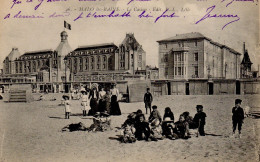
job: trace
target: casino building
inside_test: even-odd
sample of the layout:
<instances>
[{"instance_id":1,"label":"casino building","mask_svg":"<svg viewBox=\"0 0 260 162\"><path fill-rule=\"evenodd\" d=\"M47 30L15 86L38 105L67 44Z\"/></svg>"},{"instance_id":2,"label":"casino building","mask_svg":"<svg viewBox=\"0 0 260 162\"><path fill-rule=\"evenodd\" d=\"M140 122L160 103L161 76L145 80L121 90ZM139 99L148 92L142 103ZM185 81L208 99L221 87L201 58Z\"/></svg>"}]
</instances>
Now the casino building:
<instances>
[{"instance_id":1,"label":"casino building","mask_svg":"<svg viewBox=\"0 0 260 162\"><path fill-rule=\"evenodd\" d=\"M114 81L139 80L146 77L141 75L136 75L136 71L141 70L145 70L146 66L146 53L134 37L134 34L126 34L125 38L119 46L111 43L81 46L74 50L73 51L68 42L68 35L66 31L60 33L61 41L55 50L47 49L48 50L33 51L27 52L21 55L18 48L13 48L9 55L4 59L3 73L0 77L0 84L7 86L14 84L32 84L34 89L38 91L46 91L53 92L68 91L68 89L72 87L95 82L106 83L106 82L110 83Z\"/></svg>"}]
</instances>

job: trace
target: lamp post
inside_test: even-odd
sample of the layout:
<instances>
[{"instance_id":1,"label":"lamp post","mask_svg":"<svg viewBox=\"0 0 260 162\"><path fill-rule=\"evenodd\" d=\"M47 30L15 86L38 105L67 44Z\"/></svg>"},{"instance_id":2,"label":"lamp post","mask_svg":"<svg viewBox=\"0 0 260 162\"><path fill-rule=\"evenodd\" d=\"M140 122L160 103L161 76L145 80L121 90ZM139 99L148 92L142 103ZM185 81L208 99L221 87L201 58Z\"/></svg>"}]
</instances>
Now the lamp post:
<instances>
[{"instance_id":1,"label":"lamp post","mask_svg":"<svg viewBox=\"0 0 260 162\"><path fill-rule=\"evenodd\" d=\"M67 92L67 75L66 71L67 67L67 62L68 58L66 57L64 57L65 69L65 87L64 85L65 89L66 94Z\"/></svg>"}]
</instances>

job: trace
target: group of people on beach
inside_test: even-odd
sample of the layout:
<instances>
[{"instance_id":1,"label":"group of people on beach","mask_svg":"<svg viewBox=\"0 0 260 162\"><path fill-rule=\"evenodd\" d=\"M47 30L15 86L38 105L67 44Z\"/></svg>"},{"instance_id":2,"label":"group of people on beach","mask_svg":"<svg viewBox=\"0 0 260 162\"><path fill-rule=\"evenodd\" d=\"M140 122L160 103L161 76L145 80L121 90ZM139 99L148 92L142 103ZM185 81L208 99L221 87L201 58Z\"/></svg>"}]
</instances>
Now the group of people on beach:
<instances>
[{"instance_id":1,"label":"group of people on beach","mask_svg":"<svg viewBox=\"0 0 260 162\"><path fill-rule=\"evenodd\" d=\"M166 138L173 140L178 139L187 139L191 137L190 129L197 129L196 136L205 136L204 127L206 123L206 118L207 116L205 112L203 112L203 105L197 105L196 108L197 112L194 117L191 117L189 112L185 111L179 116L178 121L175 122L174 113L172 112L170 107L166 107L162 118L158 110L156 105L151 106L153 99L152 95L149 88L147 88L147 91L144 95L144 101L147 115L149 108L150 110L150 117L146 120L144 115L141 109L139 109L135 112L130 113L127 117L126 121L122 124L121 129L121 134L120 141L124 143L132 143L138 140L155 141L162 140ZM93 124L87 129L90 131L104 131L112 129L110 128L111 120L110 115L121 115L121 113L117 99L119 93L114 84L111 90L105 92L103 88L98 92L95 87L89 91L84 91L82 97L83 115L93 115ZM241 133L242 125L244 117L244 112L242 107L241 109L241 104L242 100L236 98L235 102L235 106L232 110L233 132L232 136L236 135L235 134L236 128L238 125L239 137L241 137ZM65 119L69 118L69 97L64 96L65 102Z\"/></svg>"},{"instance_id":2,"label":"group of people on beach","mask_svg":"<svg viewBox=\"0 0 260 162\"><path fill-rule=\"evenodd\" d=\"M121 115L121 112L118 101L119 92L117 88L116 89L116 84L112 84L112 86L110 90L104 90L104 88L100 88L100 91L98 91L97 87L93 87L92 89L86 89L81 91L81 97L80 95L81 100L82 112L83 116L93 116L98 112L104 112L109 114L110 115ZM69 101L71 97L67 95L63 95L65 110L65 118L68 120L71 112L71 106L70 101Z\"/></svg>"},{"instance_id":3,"label":"group of people on beach","mask_svg":"<svg viewBox=\"0 0 260 162\"><path fill-rule=\"evenodd\" d=\"M140 109L135 112L129 114L126 120L122 125L122 135L121 142L127 143L131 143L137 140L155 141L162 140L166 138L173 140L178 139L187 139L191 137L190 134L189 129L194 129L198 128L198 132L201 136L205 136L204 128L206 115L203 111L203 105L196 105L197 112L194 118L189 115L189 112L183 112L179 117L178 121L174 122L174 115L170 108L168 107L165 108L165 112L163 118L161 116L158 110L156 105L152 105L152 110L147 121L145 118L145 116Z\"/></svg>"}]
</instances>

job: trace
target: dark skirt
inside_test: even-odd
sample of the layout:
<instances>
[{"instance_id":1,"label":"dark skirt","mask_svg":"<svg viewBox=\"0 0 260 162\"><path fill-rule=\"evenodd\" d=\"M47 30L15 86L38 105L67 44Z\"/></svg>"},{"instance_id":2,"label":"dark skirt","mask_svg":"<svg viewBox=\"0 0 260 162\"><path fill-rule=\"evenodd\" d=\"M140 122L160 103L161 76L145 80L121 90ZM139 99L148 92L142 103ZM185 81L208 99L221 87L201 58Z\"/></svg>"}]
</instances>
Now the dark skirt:
<instances>
[{"instance_id":1,"label":"dark skirt","mask_svg":"<svg viewBox=\"0 0 260 162\"><path fill-rule=\"evenodd\" d=\"M89 115L94 115L97 114L95 113L99 111L98 108L98 104L97 99L91 98L90 103L91 110L89 111Z\"/></svg>"},{"instance_id":2,"label":"dark skirt","mask_svg":"<svg viewBox=\"0 0 260 162\"><path fill-rule=\"evenodd\" d=\"M111 106L110 115L121 115L121 112L118 101L117 100L117 96L116 95L112 95L111 98Z\"/></svg>"},{"instance_id":3,"label":"dark skirt","mask_svg":"<svg viewBox=\"0 0 260 162\"><path fill-rule=\"evenodd\" d=\"M106 101L101 99L99 101L98 108L99 112L104 112L106 109Z\"/></svg>"}]
</instances>

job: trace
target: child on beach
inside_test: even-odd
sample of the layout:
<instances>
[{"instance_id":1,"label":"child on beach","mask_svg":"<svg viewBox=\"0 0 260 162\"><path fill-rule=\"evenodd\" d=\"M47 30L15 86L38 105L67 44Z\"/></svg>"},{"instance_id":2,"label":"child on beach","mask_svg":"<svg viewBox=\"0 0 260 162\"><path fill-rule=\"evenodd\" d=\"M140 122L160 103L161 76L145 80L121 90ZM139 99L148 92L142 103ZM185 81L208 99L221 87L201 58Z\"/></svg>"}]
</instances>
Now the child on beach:
<instances>
[{"instance_id":1,"label":"child on beach","mask_svg":"<svg viewBox=\"0 0 260 162\"><path fill-rule=\"evenodd\" d=\"M135 132L135 127L134 129L133 125L129 124L127 124L124 126L123 135L121 139L121 142L124 143L132 143L136 141L135 134L134 136Z\"/></svg>"},{"instance_id":2,"label":"child on beach","mask_svg":"<svg viewBox=\"0 0 260 162\"><path fill-rule=\"evenodd\" d=\"M182 115L184 116L185 120L189 125L189 129L195 129L196 128L193 121L193 117L191 117L189 112L187 111L185 112L183 112Z\"/></svg>"},{"instance_id":3,"label":"child on beach","mask_svg":"<svg viewBox=\"0 0 260 162\"><path fill-rule=\"evenodd\" d=\"M174 121L174 115L170 108L168 107L165 108L165 113L163 119L163 121L166 117L170 117L170 119Z\"/></svg>"},{"instance_id":4,"label":"child on beach","mask_svg":"<svg viewBox=\"0 0 260 162\"><path fill-rule=\"evenodd\" d=\"M234 106L232 110L233 116L232 115L233 127L233 132L232 137L236 136L235 135L236 128L238 125L239 137L240 139L241 137L241 133L242 125L244 118L244 113L243 108L240 107L241 105L242 100L240 99L236 99L235 102L235 108Z\"/></svg>"},{"instance_id":5,"label":"child on beach","mask_svg":"<svg viewBox=\"0 0 260 162\"><path fill-rule=\"evenodd\" d=\"M152 94L150 92L150 88L147 88L147 91L144 95L144 101L146 110L146 114L147 114L147 110L149 107L150 111L150 115L151 113L151 106L153 99Z\"/></svg>"},{"instance_id":6,"label":"child on beach","mask_svg":"<svg viewBox=\"0 0 260 162\"><path fill-rule=\"evenodd\" d=\"M155 105L152 106L153 111L151 113L149 117L149 123L150 123L155 119L159 119L160 123L162 120L162 119L160 114L158 110L157 111L157 106Z\"/></svg>"},{"instance_id":7,"label":"child on beach","mask_svg":"<svg viewBox=\"0 0 260 162\"><path fill-rule=\"evenodd\" d=\"M163 140L164 138L162 135L162 129L160 125L160 121L157 119L156 119L152 121L151 124L151 133L150 137L152 141L154 141Z\"/></svg>"},{"instance_id":8,"label":"child on beach","mask_svg":"<svg viewBox=\"0 0 260 162\"><path fill-rule=\"evenodd\" d=\"M162 125L163 135L167 138L171 139L172 140L176 139L176 135L174 134L174 130L175 126L173 120L172 121L170 117L167 117L163 120Z\"/></svg>"},{"instance_id":9,"label":"child on beach","mask_svg":"<svg viewBox=\"0 0 260 162\"><path fill-rule=\"evenodd\" d=\"M174 132L176 134L175 137L179 138L186 139L190 138L189 133L189 125L187 121L185 121L185 117L182 115L180 115L179 120L180 121L178 121L173 125L175 125Z\"/></svg>"},{"instance_id":10,"label":"child on beach","mask_svg":"<svg viewBox=\"0 0 260 162\"><path fill-rule=\"evenodd\" d=\"M70 110L70 105L69 96L65 95L62 96L64 100L65 112L65 119L69 119L70 118L71 108Z\"/></svg>"},{"instance_id":11,"label":"child on beach","mask_svg":"<svg viewBox=\"0 0 260 162\"><path fill-rule=\"evenodd\" d=\"M200 136L205 136L204 125L205 127L206 121L206 113L203 112L203 107L202 105L198 105L196 106L197 112L194 117L193 121L196 127L197 129L198 127L198 130L197 137L199 132Z\"/></svg>"},{"instance_id":12,"label":"child on beach","mask_svg":"<svg viewBox=\"0 0 260 162\"><path fill-rule=\"evenodd\" d=\"M88 96L86 91L84 91L82 92L83 96L82 94L82 100L81 104L83 107L82 112L83 110L83 116L86 116L88 113L90 109L89 103L90 99L89 101L89 96Z\"/></svg>"},{"instance_id":13,"label":"child on beach","mask_svg":"<svg viewBox=\"0 0 260 162\"><path fill-rule=\"evenodd\" d=\"M138 118L137 117L138 121L135 124L134 126L136 130L135 135L135 136L137 139L138 140L145 140L149 141L150 134L150 130L149 123L145 121L145 117L144 114L139 115L137 116Z\"/></svg>"},{"instance_id":14,"label":"child on beach","mask_svg":"<svg viewBox=\"0 0 260 162\"><path fill-rule=\"evenodd\" d=\"M110 114L111 106L110 108L111 102L111 97L110 92L111 91L107 90L105 95L103 96L105 104L105 112L106 110L108 114Z\"/></svg>"}]
</instances>

